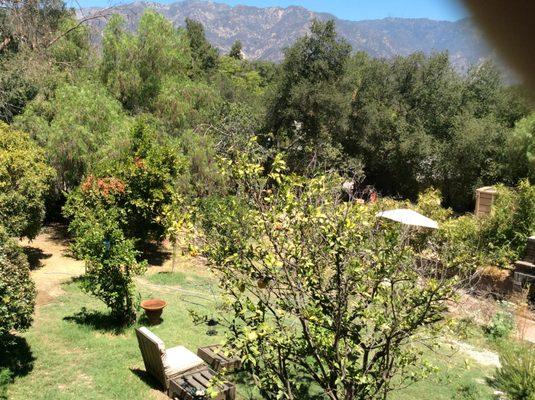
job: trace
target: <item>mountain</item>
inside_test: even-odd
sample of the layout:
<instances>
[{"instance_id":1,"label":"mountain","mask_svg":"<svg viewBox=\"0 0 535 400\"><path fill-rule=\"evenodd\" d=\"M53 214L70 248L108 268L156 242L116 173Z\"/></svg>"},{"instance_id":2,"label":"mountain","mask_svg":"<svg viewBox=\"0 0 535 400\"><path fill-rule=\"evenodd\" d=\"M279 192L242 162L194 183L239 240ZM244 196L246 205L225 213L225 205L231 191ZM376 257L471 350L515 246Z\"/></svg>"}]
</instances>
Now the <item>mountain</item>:
<instances>
[{"instance_id":1,"label":"mountain","mask_svg":"<svg viewBox=\"0 0 535 400\"><path fill-rule=\"evenodd\" d=\"M283 58L283 49L289 46L299 37L306 33L312 19L316 18L320 20L334 19L339 33L346 38L356 51L364 51L375 57L391 57L397 55L407 55L420 50L427 54L447 50L455 67L464 72L469 66L494 56L482 35L470 19L465 19L454 22L422 19L387 18L379 20L351 21L340 19L330 14L314 12L298 6L260 8L240 5L231 6L210 1L187 0L170 4L139 2L121 5L113 8L113 12L122 14L127 20L130 28L134 29L140 16L146 8L151 8L162 14L177 26L183 26L186 17L200 21L205 27L207 38L223 52L227 52L234 41L238 40L242 42L245 56L252 60L263 59L279 61ZM90 21L98 38L106 21L101 18ZM86 8L79 11L79 16L87 16L102 12L102 8Z\"/></svg>"}]
</instances>

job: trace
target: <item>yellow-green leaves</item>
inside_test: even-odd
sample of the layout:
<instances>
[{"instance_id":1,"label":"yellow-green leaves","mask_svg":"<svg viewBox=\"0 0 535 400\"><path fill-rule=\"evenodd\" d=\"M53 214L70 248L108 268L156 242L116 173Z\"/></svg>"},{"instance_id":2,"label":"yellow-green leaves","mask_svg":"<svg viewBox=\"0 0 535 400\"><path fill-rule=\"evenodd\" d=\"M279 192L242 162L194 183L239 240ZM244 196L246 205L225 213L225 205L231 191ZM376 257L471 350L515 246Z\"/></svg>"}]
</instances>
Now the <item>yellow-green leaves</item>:
<instances>
[{"instance_id":1,"label":"yellow-green leaves","mask_svg":"<svg viewBox=\"0 0 535 400\"><path fill-rule=\"evenodd\" d=\"M39 231L45 213L44 197L48 190L51 179L54 175L53 171L45 162L44 152L38 146L26 133L12 128L6 124L0 122L0 218L8 233L13 236L34 238Z\"/></svg>"},{"instance_id":2,"label":"yellow-green leaves","mask_svg":"<svg viewBox=\"0 0 535 400\"><path fill-rule=\"evenodd\" d=\"M201 202L202 225L207 254L227 296L231 314L226 345L240 353L245 368L255 376L257 385L272 398L296 397L302 382L312 382L324 392L351 393L352 398L382 398L383 390L388 391L394 371L405 371L418 362L417 351L406 346L423 331L440 320L445 306L443 300L453 296L453 282L448 279L429 279L436 271L420 273L415 251L404 238L398 225L378 226L375 215L377 211L376 205L360 205L340 200L341 178L333 174L306 179L287 173L283 156L277 155L266 177L260 165L245 155L224 163L236 186L235 195L216 201L209 206ZM397 381L407 382L415 380L417 375L396 376Z\"/></svg>"}]
</instances>

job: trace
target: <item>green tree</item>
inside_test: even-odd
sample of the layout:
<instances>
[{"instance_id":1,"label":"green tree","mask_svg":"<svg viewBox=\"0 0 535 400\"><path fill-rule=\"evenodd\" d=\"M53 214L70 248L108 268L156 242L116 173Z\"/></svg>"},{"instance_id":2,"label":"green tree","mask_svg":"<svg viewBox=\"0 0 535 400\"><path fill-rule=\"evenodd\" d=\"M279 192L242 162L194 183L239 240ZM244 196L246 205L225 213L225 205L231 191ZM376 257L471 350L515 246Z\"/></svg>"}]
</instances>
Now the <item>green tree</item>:
<instances>
[{"instance_id":1,"label":"green tree","mask_svg":"<svg viewBox=\"0 0 535 400\"><path fill-rule=\"evenodd\" d=\"M103 158L111 159L118 157L128 140L129 119L123 111L119 102L112 98L100 83L83 81L72 84L61 84L56 90L51 98L47 99L43 96L39 96L27 106L23 114L16 118L15 125L29 132L45 150L49 164L56 169L55 195L61 198L63 191L71 191L80 183L83 176L91 172Z\"/></svg>"},{"instance_id":2,"label":"green tree","mask_svg":"<svg viewBox=\"0 0 535 400\"><path fill-rule=\"evenodd\" d=\"M344 150L352 155L360 156L365 166L365 173L368 181L386 193L399 193L413 199L428 182L430 171L435 165L434 159L436 155L436 139L426 131L426 121L413 113L420 111L413 105L418 101L415 97L424 95L416 92L415 86L421 87L419 80L422 75L420 71L422 56L417 54L409 59L400 59L390 62L382 60L372 60L361 56L355 61L360 77L359 84L354 91L351 107L351 134L344 139Z\"/></svg>"},{"instance_id":3,"label":"green tree","mask_svg":"<svg viewBox=\"0 0 535 400\"><path fill-rule=\"evenodd\" d=\"M101 76L104 83L114 95L127 108L134 111L152 110L156 98L160 92L163 80L170 75L176 78L185 78L189 76L192 62L186 34L181 30L174 29L171 23L161 15L148 9L143 14L140 20L135 34L131 34L126 31L124 20L120 17L114 17L107 26L104 33L103 46L103 54L101 68Z\"/></svg>"},{"instance_id":4,"label":"green tree","mask_svg":"<svg viewBox=\"0 0 535 400\"><path fill-rule=\"evenodd\" d=\"M9 50L22 51L27 49L32 51L45 49L55 37L62 21L67 17L71 17L73 13L67 8L62 0L7 0L3 2L2 13L0 20L0 29L1 35L0 44L0 55L5 55Z\"/></svg>"},{"instance_id":5,"label":"green tree","mask_svg":"<svg viewBox=\"0 0 535 400\"><path fill-rule=\"evenodd\" d=\"M0 17L0 119L11 124L14 116L22 112L25 105L39 93L49 89L50 83L54 84L58 74L72 72L88 62L89 48L89 37L87 27L79 23L72 9L67 9L62 0L33 0L13 1L4 1Z\"/></svg>"},{"instance_id":6,"label":"green tree","mask_svg":"<svg viewBox=\"0 0 535 400\"><path fill-rule=\"evenodd\" d=\"M243 58L242 45L241 41L237 40L232 45L229 52L228 56L238 60L242 60Z\"/></svg>"},{"instance_id":7,"label":"green tree","mask_svg":"<svg viewBox=\"0 0 535 400\"><path fill-rule=\"evenodd\" d=\"M227 189L224 178L220 173L217 162L218 158L217 150L214 137L208 132L202 134L195 131L187 130L181 136L179 142L183 153L187 161L188 168L184 172L181 179L180 190L181 195L194 199L202 198L206 196L223 194Z\"/></svg>"},{"instance_id":8,"label":"green tree","mask_svg":"<svg viewBox=\"0 0 535 400\"><path fill-rule=\"evenodd\" d=\"M260 105L261 96L264 92L262 85L262 79L257 71L252 68L249 63L227 56L222 56L220 62L218 72L214 79L215 84L219 87L220 94L226 100L230 102L253 103Z\"/></svg>"},{"instance_id":9,"label":"green tree","mask_svg":"<svg viewBox=\"0 0 535 400\"><path fill-rule=\"evenodd\" d=\"M27 65L25 57L18 55L8 59L0 59L0 120L11 123L15 115L21 113L28 101L35 97L39 90L34 81L24 73L21 73Z\"/></svg>"},{"instance_id":10,"label":"green tree","mask_svg":"<svg viewBox=\"0 0 535 400\"><path fill-rule=\"evenodd\" d=\"M472 208L475 190L479 187L500 182L509 174L507 167L510 161L504 160L502 155L507 141L504 133L508 130L492 116L478 118L465 114L460 114L455 119L450 133L451 137L448 141L444 141L438 151L440 156L435 170L440 173L437 180L443 193L446 204L452 204L458 209L468 209Z\"/></svg>"},{"instance_id":11,"label":"green tree","mask_svg":"<svg viewBox=\"0 0 535 400\"><path fill-rule=\"evenodd\" d=\"M292 154L291 165L303 171L310 164L330 163L340 156L338 143L346 131L348 111L351 99L351 88L345 79L351 48L347 42L337 36L334 21L322 22L314 20L310 28L310 33L296 41L296 43L285 51L285 58L281 68L280 80L269 101L265 132L274 134L273 140L276 147L288 151Z\"/></svg>"},{"instance_id":12,"label":"green tree","mask_svg":"<svg viewBox=\"0 0 535 400\"><path fill-rule=\"evenodd\" d=\"M495 113L500 99L499 93L502 86L501 74L497 67L490 61L472 67L468 74L467 78L466 85L463 91L463 102L465 106L471 108L473 113L477 117L482 117Z\"/></svg>"},{"instance_id":13,"label":"green tree","mask_svg":"<svg viewBox=\"0 0 535 400\"><path fill-rule=\"evenodd\" d=\"M58 24L55 41L49 47L49 52L54 63L65 69L66 67L77 68L84 66L88 63L90 52L91 52L89 34L89 28L84 25L80 25L76 18L73 16L68 18L63 18ZM64 34L65 31L69 33Z\"/></svg>"},{"instance_id":14,"label":"green tree","mask_svg":"<svg viewBox=\"0 0 535 400\"><path fill-rule=\"evenodd\" d=\"M71 195L65 209L65 213L72 218L69 229L75 238L72 248L75 254L86 262L86 269L81 288L100 299L110 308L112 317L120 324L129 324L135 321L135 284L132 278L145 272L146 262L138 262L136 258L138 254L135 248L135 240L126 238L121 227L121 221L125 216L124 211L110 204L110 198L121 194L124 189L119 180L101 180L91 185L85 185L80 193Z\"/></svg>"},{"instance_id":15,"label":"green tree","mask_svg":"<svg viewBox=\"0 0 535 400\"><path fill-rule=\"evenodd\" d=\"M30 270L27 259L22 250L13 239L11 239L3 227L0 225L0 347L4 344L5 336L13 330L21 331L29 328L32 322L35 303L36 292L34 283L30 276Z\"/></svg>"},{"instance_id":16,"label":"green tree","mask_svg":"<svg viewBox=\"0 0 535 400\"><path fill-rule=\"evenodd\" d=\"M367 180L385 194L398 195L414 199L420 191L430 187L439 188L444 194L445 204L461 211L472 208L474 189L479 185L487 185L503 181L514 185L519 177L525 176L525 167L514 154L522 144L509 138L511 122L525 113L527 102L520 97L513 101L513 93L520 93L506 89L496 68L490 63L472 69L466 78L454 71L445 53L428 56L419 53L404 57L398 57L392 60L373 60L358 54L350 65L357 83L351 105L349 133L343 141L345 154L362 159ZM507 110L506 102L511 103L511 109Z\"/></svg>"},{"instance_id":17,"label":"green tree","mask_svg":"<svg viewBox=\"0 0 535 400\"><path fill-rule=\"evenodd\" d=\"M53 175L53 171L45 162L43 151L32 141L27 133L13 129L4 123L0 123L0 218L9 235L21 237L26 236L31 239L35 237L39 231L45 214L44 197L49 187L49 183Z\"/></svg>"},{"instance_id":18,"label":"green tree","mask_svg":"<svg viewBox=\"0 0 535 400\"><path fill-rule=\"evenodd\" d=\"M530 115L517 121L513 130L507 140L507 151L506 156L508 157L511 174L513 178L513 182L520 177L524 177L535 178L535 113L531 113Z\"/></svg>"},{"instance_id":19,"label":"green tree","mask_svg":"<svg viewBox=\"0 0 535 400\"><path fill-rule=\"evenodd\" d=\"M218 114L222 100L216 88L213 86L201 81L181 80L171 77L162 81L162 86L160 91L154 102L154 110L153 114L159 118L170 134L178 136L183 131L188 128L196 128L201 125L212 123L214 118Z\"/></svg>"},{"instance_id":20,"label":"green tree","mask_svg":"<svg viewBox=\"0 0 535 400\"><path fill-rule=\"evenodd\" d=\"M140 19L137 31L137 50L139 75L142 82L142 89L140 95L140 104L150 107L153 100L157 95L161 87L162 79L168 75L187 77L191 63L191 58L186 35L183 31L174 29L170 21L161 15L152 11L146 11Z\"/></svg>"},{"instance_id":21,"label":"green tree","mask_svg":"<svg viewBox=\"0 0 535 400\"><path fill-rule=\"evenodd\" d=\"M210 73L216 69L218 65L218 59L219 57L218 50L210 44L210 43L206 38L204 28L200 22L187 18L185 19L186 28L186 33L191 51L192 57L198 69L203 73Z\"/></svg>"},{"instance_id":22,"label":"green tree","mask_svg":"<svg viewBox=\"0 0 535 400\"><path fill-rule=\"evenodd\" d=\"M280 157L275 157L272 170L266 178L261 167L244 156L230 164L229 174L235 178L239 195L219 204L219 208L204 226L207 252L227 296L231 316L226 345L242 357L244 368L250 372L264 399L308 398L312 387L320 388L323 396L332 399L384 399L391 390L414 381L426 370L417 341L432 331L443 317L447 300L454 296L453 281L441 275L444 269L418 263L398 226L387 224L377 225L374 207L341 201L338 190L343 180L333 175L307 179L288 174Z\"/></svg>"},{"instance_id":23,"label":"green tree","mask_svg":"<svg viewBox=\"0 0 535 400\"><path fill-rule=\"evenodd\" d=\"M137 62L136 45L134 36L128 33L126 29L126 24L123 18L114 14L106 26L103 33L102 56L100 68L101 79L111 93L128 109L134 109L138 104L138 99L142 84L140 75L137 66Z\"/></svg>"}]
</instances>

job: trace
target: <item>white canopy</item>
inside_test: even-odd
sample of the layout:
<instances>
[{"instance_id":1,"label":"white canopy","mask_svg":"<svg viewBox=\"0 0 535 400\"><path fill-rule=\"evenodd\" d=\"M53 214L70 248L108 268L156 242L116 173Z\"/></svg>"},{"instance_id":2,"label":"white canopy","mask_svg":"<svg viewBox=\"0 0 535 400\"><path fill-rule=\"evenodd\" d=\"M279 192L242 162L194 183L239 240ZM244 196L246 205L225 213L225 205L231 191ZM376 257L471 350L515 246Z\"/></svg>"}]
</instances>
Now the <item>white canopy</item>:
<instances>
[{"instance_id":1,"label":"white canopy","mask_svg":"<svg viewBox=\"0 0 535 400\"><path fill-rule=\"evenodd\" d=\"M385 218L408 225L424 227L435 229L438 229L438 223L435 221L415 211L408 209L396 209L392 210L389 210L377 213L375 216Z\"/></svg>"}]
</instances>

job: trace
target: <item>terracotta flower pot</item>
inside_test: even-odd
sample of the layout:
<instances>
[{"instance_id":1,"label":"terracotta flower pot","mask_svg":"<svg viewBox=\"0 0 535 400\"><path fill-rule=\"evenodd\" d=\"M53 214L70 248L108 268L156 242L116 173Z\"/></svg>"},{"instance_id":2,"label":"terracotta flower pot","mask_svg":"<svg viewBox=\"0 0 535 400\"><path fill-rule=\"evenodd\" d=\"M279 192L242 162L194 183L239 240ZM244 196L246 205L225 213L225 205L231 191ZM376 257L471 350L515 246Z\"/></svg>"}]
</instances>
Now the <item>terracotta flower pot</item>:
<instances>
[{"instance_id":1,"label":"terracotta flower pot","mask_svg":"<svg viewBox=\"0 0 535 400\"><path fill-rule=\"evenodd\" d=\"M150 324L153 325L159 324L161 321L161 316L163 309L167 304L164 300L156 299L149 299L141 302L140 306L144 309Z\"/></svg>"}]
</instances>

